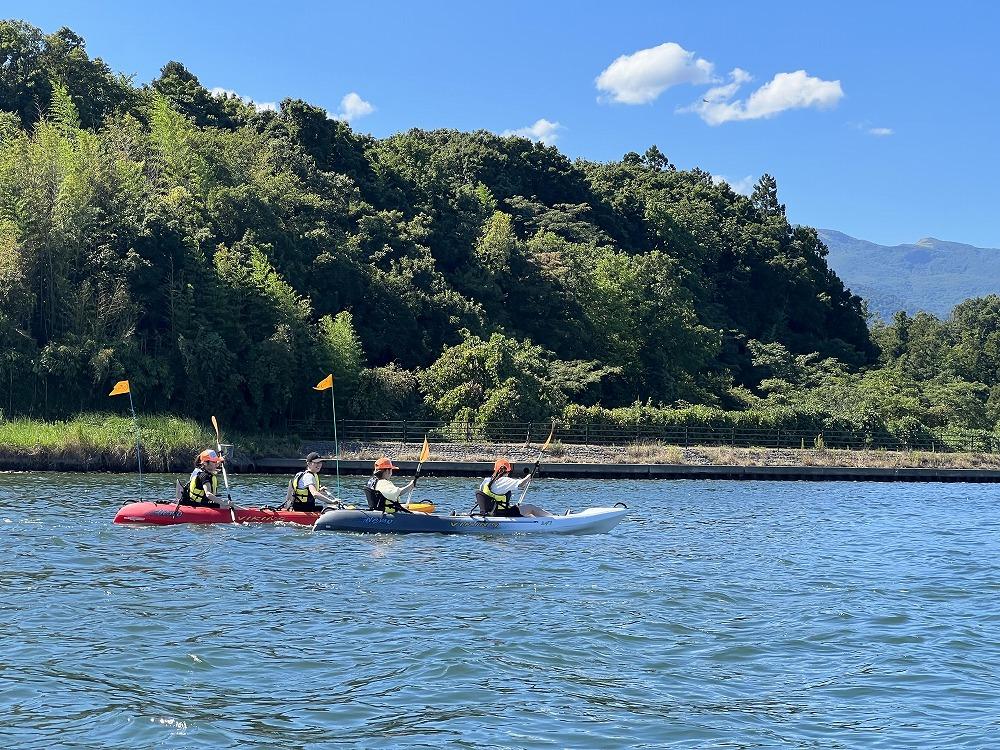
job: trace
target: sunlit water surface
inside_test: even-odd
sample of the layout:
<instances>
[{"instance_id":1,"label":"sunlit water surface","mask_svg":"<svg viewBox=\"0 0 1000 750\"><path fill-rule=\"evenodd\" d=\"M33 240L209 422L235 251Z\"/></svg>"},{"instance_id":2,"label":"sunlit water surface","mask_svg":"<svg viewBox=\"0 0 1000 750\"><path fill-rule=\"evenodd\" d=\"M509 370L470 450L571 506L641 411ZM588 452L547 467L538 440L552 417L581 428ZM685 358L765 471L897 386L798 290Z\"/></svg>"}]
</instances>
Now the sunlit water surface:
<instances>
[{"instance_id":1,"label":"sunlit water surface","mask_svg":"<svg viewBox=\"0 0 1000 750\"><path fill-rule=\"evenodd\" d=\"M4 473L0 481L0 746L8 748L337 748L992 747L1000 743L1000 574L996 485L655 481L537 481L532 500L555 511L626 501L632 510L627 520L609 534L577 537L365 536L286 527L122 528L110 523L119 504L137 492L134 476ZM471 480L424 478L417 492L447 511L472 505ZM281 498L282 477L233 476L234 497L250 505ZM147 494L170 495L171 476L147 476ZM344 480L360 500L359 478Z\"/></svg>"}]
</instances>

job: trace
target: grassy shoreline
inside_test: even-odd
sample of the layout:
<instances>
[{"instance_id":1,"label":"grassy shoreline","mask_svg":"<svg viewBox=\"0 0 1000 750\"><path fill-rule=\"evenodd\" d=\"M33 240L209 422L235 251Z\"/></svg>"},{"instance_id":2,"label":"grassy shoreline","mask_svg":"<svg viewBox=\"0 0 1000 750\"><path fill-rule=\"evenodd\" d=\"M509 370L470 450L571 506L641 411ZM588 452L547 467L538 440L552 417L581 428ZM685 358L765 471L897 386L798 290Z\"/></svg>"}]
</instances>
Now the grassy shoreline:
<instances>
[{"instance_id":1,"label":"grassy shoreline","mask_svg":"<svg viewBox=\"0 0 1000 750\"><path fill-rule=\"evenodd\" d=\"M1000 470L1000 454L980 453L939 453L911 451L712 447L683 447L650 442L615 446L573 445L554 442L545 455L545 462L611 464L661 464L703 466L801 466L871 468L931 468ZM136 470L135 433L131 418L102 414L90 414L60 423L25 419L0 421L0 470L132 471ZM139 417L143 470L153 472L189 471L193 457L204 448L215 444L215 433L191 419L159 415ZM224 441L234 446L234 464L269 457L299 458L312 449L332 456L333 442L301 440L297 435L281 436L222 432ZM538 445L515 444L447 443L432 444L429 461L492 461L501 455L518 462L533 462L538 454ZM416 461L422 445L418 443L348 441L340 444L340 457L345 460L369 460L385 454L395 460Z\"/></svg>"},{"instance_id":2,"label":"grassy shoreline","mask_svg":"<svg viewBox=\"0 0 1000 750\"><path fill-rule=\"evenodd\" d=\"M131 417L103 414L86 414L67 421L47 422L30 419L0 420L0 468L83 470L134 471L136 467L136 431ZM164 415L138 417L142 466L145 472L189 470L195 455L205 448L216 445L215 432L191 419ZM296 438L222 432L223 442L239 447L237 456L295 455L302 442Z\"/></svg>"}]
</instances>

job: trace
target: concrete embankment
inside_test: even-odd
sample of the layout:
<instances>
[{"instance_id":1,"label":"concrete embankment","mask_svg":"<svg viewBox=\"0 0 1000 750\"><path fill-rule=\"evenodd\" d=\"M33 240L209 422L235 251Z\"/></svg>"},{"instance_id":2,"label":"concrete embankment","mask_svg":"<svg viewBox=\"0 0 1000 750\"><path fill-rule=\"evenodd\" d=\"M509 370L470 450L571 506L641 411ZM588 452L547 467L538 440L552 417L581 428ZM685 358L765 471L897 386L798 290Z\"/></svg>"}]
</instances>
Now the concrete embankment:
<instances>
[{"instance_id":1,"label":"concrete embankment","mask_svg":"<svg viewBox=\"0 0 1000 750\"><path fill-rule=\"evenodd\" d=\"M797 450L658 446L651 450L641 446L591 446L562 445L557 455L544 455L541 476L567 478L589 478L766 480L920 482L1000 482L1000 456L989 454L896 453L880 451ZM433 445L430 459L423 466L425 476L488 476L497 456L506 456L514 464L516 476L538 456L538 446L447 444ZM134 454L124 459L120 452L98 451L90 455L67 455L6 451L0 445L0 471L135 472ZM420 444L371 443L367 444L341 444L340 473L347 475L369 475L375 456L390 456L402 469L399 479L414 473ZM315 449L326 457L325 475L335 472L333 444L312 443L302 445L298 455L279 457L258 457L236 450L227 465L232 473L292 474L303 468L302 456ZM187 474L192 466L188 456L143 458L143 471Z\"/></svg>"},{"instance_id":2,"label":"concrete embankment","mask_svg":"<svg viewBox=\"0 0 1000 750\"><path fill-rule=\"evenodd\" d=\"M611 479L714 479L747 480L932 482L1000 482L1000 470L952 468L874 468L827 466L746 466L655 464L606 464L561 462L543 464L540 474L547 477ZM426 476L488 476L493 468L491 462L427 461L421 471ZM286 474L301 470L302 461L298 459L266 458L246 463L241 469L248 472ZM339 463L340 474L366 475L371 472L371 461L343 460ZM412 474L418 464L414 461L396 460L401 475ZM514 463L514 476L518 475L531 463ZM323 472L328 475L335 471L334 461L328 461Z\"/></svg>"}]
</instances>

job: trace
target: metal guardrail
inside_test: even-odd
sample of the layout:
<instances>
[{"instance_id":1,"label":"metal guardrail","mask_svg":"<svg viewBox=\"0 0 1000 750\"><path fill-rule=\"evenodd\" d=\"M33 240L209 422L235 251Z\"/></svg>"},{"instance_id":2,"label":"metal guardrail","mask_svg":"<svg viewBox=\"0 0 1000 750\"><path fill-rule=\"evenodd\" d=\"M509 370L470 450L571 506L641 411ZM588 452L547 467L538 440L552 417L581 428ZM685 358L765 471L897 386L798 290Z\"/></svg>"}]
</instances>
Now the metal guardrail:
<instances>
[{"instance_id":1,"label":"metal guardrail","mask_svg":"<svg viewBox=\"0 0 1000 750\"><path fill-rule=\"evenodd\" d=\"M905 440L884 432L859 432L836 430L747 429L734 427L637 425L628 429L588 423L557 423L554 440L564 444L606 446L625 446L640 443L656 443L681 447L714 446L776 448L822 448L888 450L918 450L934 452L1000 452L1000 435L986 431L951 431ZM426 435L431 442L476 443L541 444L547 437L552 426L549 422L520 422L484 424L430 420L337 420L337 436L341 442L392 442L420 444ZM291 421L287 430L308 439L333 441L333 422Z\"/></svg>"}]
</instances>

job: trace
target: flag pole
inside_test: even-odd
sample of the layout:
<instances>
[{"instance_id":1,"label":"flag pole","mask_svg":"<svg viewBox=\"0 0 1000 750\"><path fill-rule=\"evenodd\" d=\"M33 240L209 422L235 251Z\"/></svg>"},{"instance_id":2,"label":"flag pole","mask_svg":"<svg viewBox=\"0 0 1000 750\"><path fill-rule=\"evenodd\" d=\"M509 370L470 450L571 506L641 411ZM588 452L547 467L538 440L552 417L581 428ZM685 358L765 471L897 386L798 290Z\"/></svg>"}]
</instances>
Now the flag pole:
<instances>
[{"instance_id":1,"label":"flag pole","mask_svg":"<svg viewBox=\"0 0 1000 750\"><path fill-rule=\"evenodd\" d=\"M335 448L335 459L336 479L337 491L336 498L339 502L341 495L339 465L339 445L337 435L336 410L335 407L335 389L331 386L330 390L331 394L331 400L333 416L333 424Z\"/></svg>"},{"instance_id":2,"label":"flag pole","mask_svg":"<svg viewBox=\"0 0 1000 750\"><path fill-rule=\"evenodd\" d=\"M139 490L139 500L143 502L143 486L140 447L140 434L130 388L127 394L129 394L130 408L132 413L134 426L136 434L136 450L138 470Z\"/></svg>"},{"instance_id":3,"label":"flag pole","mask_svg":"<svg viewBox=\"0 0 1000 750\"><path fill-rule=\"evenodd\" d=\"M316 385L312 388L319 391L330 389L331 393L331 403L333 418L333 423L335 450L337 497L335 498L339 501L341 489L340 485L339 462L339 444L337 434L336 414L333 373L330 373Z\"/></svg>"},{"instance_id":4,"label":"flag pole","mask_svg":"<svg viewBox=\"0 0 1000 750\"><path fill-rule=\"evenodd\" d=\"M136 450L139 479L139 488L140 502L143 498L143 490L141 460L140 441L140 434L133 402L129 381L126 379L117 382L108 395L110 397L118 396L126 393L129 395L130 409L132 414L134 427L136 435Z\"/></svg>"}]
</instances>

